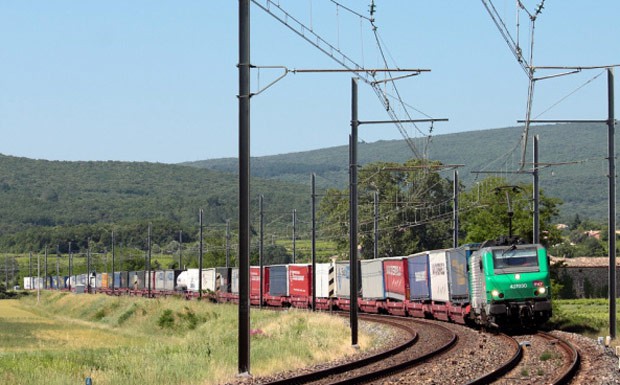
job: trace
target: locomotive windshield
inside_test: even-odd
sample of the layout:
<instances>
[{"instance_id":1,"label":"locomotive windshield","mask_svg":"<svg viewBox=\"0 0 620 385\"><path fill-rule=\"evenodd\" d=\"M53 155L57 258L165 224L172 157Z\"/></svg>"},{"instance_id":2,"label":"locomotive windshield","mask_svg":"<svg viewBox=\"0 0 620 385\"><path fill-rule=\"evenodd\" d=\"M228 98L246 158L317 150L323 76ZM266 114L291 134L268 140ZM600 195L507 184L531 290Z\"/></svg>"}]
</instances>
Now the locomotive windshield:
<instances>
[{"instance_id":1,"label":"locomotive windshield","mask_svg":"<svg viewBox=\"0 0 620 385\"><path fill-rule=\"evenodd\" d=\"M499 249L493 250L494 270L495 272L500 274L504 273L527 272L539 271L538 257L536 248L511 248L509 249Z\"/></svg>"}]
</instances>

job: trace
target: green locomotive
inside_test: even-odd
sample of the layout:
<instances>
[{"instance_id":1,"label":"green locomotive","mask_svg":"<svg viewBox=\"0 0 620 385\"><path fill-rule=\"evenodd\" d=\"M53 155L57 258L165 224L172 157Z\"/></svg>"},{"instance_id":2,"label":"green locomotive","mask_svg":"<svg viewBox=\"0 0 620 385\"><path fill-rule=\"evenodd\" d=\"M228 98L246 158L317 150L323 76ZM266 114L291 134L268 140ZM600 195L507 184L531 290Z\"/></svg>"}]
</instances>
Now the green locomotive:
<instances>
[{"instance_id":1,"label":"green locomotive","mask_svg":"<svg viewBox=\"0 0 620 385\"><path fill-rule=\"evenodd\" d=\"M478 324L489 327L510 326L536 327L547 321L552 315L549 269L549 262L546 249L539 244L520 244L516 242L506 242L502 240L484 243L477 251L473 252L468 261L471 308L470 317Z\"/></svg>"}]
</instances>

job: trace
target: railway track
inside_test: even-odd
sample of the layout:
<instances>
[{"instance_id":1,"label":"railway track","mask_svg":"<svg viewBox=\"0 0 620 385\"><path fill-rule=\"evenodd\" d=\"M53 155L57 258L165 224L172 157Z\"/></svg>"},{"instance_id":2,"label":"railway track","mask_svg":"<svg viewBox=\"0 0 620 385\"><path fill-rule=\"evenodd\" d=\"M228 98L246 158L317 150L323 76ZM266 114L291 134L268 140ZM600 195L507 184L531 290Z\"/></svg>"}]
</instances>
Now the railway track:
<instances>
[{"instance_id":1,"label":"railway track","mask_svg":"<svg viewBox=\"0 0 620 385\"><path fill-rule=\"evenodd\" d=\"M545 332L540 331L536 334L549 341L554 342L564 351L568 358L565 362L564 366L551 382L551 384L560 385L569 383L579 370L581 359L579 351L570 343L563 339Z\"/></svg>"},{"instance_id":2,"label":"railway track","mask_svg":"<svg viewBox=\"0 0 620 385\"><path fill-rule=\"evenodd\" d=\"M408 341L388 350L357 361L308 373L293 377L284 378L264 383L272 385L297 384L352 384L369 383L378 379L388 377L393 374L410 368L422 362L429 360L454 346L458 340L457 334L451 331L447 327L418 320L396 317L364 315L359 319L385 324L403 331L409 335ZM419 334L416 330L422 330L425 332Z\"/></svg>"},{"instance_id":3,"label":"railway track","mask_svg":"<svg viewBox=\"0 0 620 385\"><path fill-rule=\"evenodd\" d=\"M282 385L287 384L359 384L363 383L404 384L427 383L424 377L415 373L405 374L408 370L421 364L442 368L447 364L436 358L444 352L454 347L459 340L459 335L452 330L462 328L475 332L474 330L455 324L392 316L386 316L362 314L360 319L384 324L398 329L408 336L405 341L390 349L355 361L294 376L287 376L274 380L266 381L257 379L256 384ZM541 331L529 336L520 336L521 342L504 334L491 335L487 334L488 338L498 338L502 340L502 345L513 353L493 368L489 364L475 366L475 359L471 362L470 373L480 373L477 378L445 374L446 383L474 385L495 383L505 385L522 383L529 379L518 375L520 369L523 372L535 367L529 362L529 369L519 368L523 353L522 345L528 337L546 341L547 345L556 347L561 351L562 363L560 368L542 377L535 378L533 383L568 384L578 371L580 363L580 353L567 341L561 338ZM454 358L448 358L447 362L455 363ZM444 336L438 339L438 333ZM530 346L531 341L523 345ZM348 313L340 314L346 317ZM422 331L421 335L415 330Z\"/></svg>"},{"instance_id":4,"label":"railway track","mask_svg":"<svg viewBox=\"0 0 620 385\"><path fill-rule=\"evenodd\" d=\"M578 371L580 364L580 355L577 349L570 343L563 339L545 332L539 331L530 335L519 335L514 337L521 345L525 347L524 359L514 369L500 377L493 383L499 385L521 384L525 381L529 383L541 383L558 385L570 383Z\"/></svg>"},{"instance_id":5,"label":"railway track","mask_svg":"<svg viewBox=\"0 0 620 385\"><path fill-rule=\"evenodd\" d=\"M522 353L518 342L508 336L501 334L491 334L463 326L449 323L432 321L436 324L444 325L459 334L459 343L455 348L438 357L429 360L416 367L376 383L393 385L426 384L487 384L498 378L518 364Z\"/></svg>"}]
</instances>

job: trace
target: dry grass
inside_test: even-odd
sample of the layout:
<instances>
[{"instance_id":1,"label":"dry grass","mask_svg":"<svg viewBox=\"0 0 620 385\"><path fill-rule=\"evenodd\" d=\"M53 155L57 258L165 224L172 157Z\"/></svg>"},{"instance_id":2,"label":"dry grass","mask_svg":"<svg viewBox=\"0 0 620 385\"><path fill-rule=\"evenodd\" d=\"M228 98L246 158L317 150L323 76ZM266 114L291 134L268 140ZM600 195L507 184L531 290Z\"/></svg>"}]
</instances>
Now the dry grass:
<instances>
[{"instance_id":1,"label":"dry grass","mask_svg":"<svg viewBox=\"0 0 620 385\"><path fill-rule=\"evenodd\" d=\"M149 300L141 298L45 293L39 305L33 297L20 300L0 301L0 338L3 342L0 348L0 383L60 385L84 382L84 377L91 377L96 385L119 384L129 385L148 384L218 384L234 378L237 370L237 307L232 305L216 305L203 302L172 299ZM336 359L358 352L350 347L350 333L347 320L322 314L294 310L279 312L251 310L251 329L258 331L251 336L251 371L253 375L266 375ZM372 337L360 333L361 352L374 345Z\"/></svg>"}]
</instances>

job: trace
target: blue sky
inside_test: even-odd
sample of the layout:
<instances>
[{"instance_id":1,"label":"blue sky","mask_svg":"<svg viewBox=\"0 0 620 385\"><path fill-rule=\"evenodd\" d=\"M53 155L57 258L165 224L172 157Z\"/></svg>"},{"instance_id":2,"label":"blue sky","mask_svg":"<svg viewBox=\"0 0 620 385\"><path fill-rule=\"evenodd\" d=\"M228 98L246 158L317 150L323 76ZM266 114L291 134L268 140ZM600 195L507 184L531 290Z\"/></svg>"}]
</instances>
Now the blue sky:
<instances>
[{"instance_id":1,"label":"blue sky","mask_svg":"<svg viewBox=\"0 0 620 385\"><path fill-rule=\"evenodd\" d=\"M0 153L37 159L146 161L168 163L238 156L238 68L238 2L233 0L171 1L136 0L72 1L1 0L0 9ZM411 109L413 118L448 118L450 122L434 124L433 135L517 125L516 121L524 118L528 83L526 77L480 1L376 0L375 23L391 67L431 69L428 73L398 82L398 90ZM345 145L349 136L351 74L291 74L252 100L251 156L272 155ZM592 2L547 0L535 26L534 65L590 66L620 63L618 44L620 36L620 1L608 0ZM365 67L383 67L369 24L328 0L278 0L281 5L309 27ZM607 114L606 74L586 83L602 71L596 70L537 83L533 117L567 97L539 119L605 119ZM251 51L252 63L261 66L284 66L291 69L340 68L334 62L253 4L251 8L252 32ZM360 120L384 120L389 118L370 87L360 82ZM362 126L359 136L366 142L403 138L395 126ZM515 0L493 1L515 38ZM265 85L280 74L279 70L253 70L252 90ZM520 42L529 57L529 21L521 12ZM367 16L369 0L343 0L339 2ZM410 126L407 134L414 139L422 135ZM530 11L541 1L522 1ZM428 134L428 124L417 127ZM515 142L522 130L515 128Z\"/></svg>"}]
</instances>

